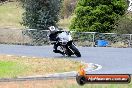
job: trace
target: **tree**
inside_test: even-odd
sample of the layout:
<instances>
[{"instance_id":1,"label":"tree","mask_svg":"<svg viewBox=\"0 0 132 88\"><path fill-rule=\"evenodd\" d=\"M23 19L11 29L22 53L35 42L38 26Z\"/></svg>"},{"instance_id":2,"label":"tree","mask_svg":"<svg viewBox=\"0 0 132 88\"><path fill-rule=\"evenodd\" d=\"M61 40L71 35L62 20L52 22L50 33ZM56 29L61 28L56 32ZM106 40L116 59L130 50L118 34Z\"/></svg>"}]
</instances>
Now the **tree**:
<instances>
[{"instance_id":1,"label":"tree","mask_svg":"<svg viewBox=\"0 0 132 88\"><path fill-rule=\"evenodd\" d=\"M49 26L54 25L52 26L56 26L57 21L58 23L58 18L61 5L61 0L20 0L23 2L23 6L25 9L25 11L23 15L23 23L22 23L23 25L28 27L30 28L42 30L46 30L48 27Z\"/></svg>"},{"instance_id":2,"label":"tree","mask_svg":"<svg viewBox=\"0 0 132 88\"><path fill-rule=\"evenodd\" d=\"M36 30L27 30L23 33L28 36L33 39L32 40L31 44L34 45L41 45L46 44L48 43L46 38L47 36L47 32L42 30L48 30L48 27L51 26L57 26L56 23L58 22L59 18L59 13L61 5L61 0L21 0L22 4L23 2L23 7L25 10L24 14L23 15L23 20L22 24L27 27L33 29L38 29Z\"/></svg>"},{"instance_id":3,"label":"tree","mask_svg":"<svg viewBox=\"0 0 132 88\"><path fill-rule=\"evenodd\" d=\"M0 4L2 2L8 1L6 0L0 0Z\"/></svg>"},{"instance_id":4,"label":"tree","mask_svg":"<svg viewBox=\"0 0 132 88\"><path fill-rule=\"evenodd\" d=\"M119 18L121 16L125 13L126 7L126 1L124 0L78 0L77 6L75 10L75 16L72 21L70 27L71 30L79 31L80 32L84 31L105 32L109 32L114 29L115 24L116 22Z\"/></svg>"}]
</instances>

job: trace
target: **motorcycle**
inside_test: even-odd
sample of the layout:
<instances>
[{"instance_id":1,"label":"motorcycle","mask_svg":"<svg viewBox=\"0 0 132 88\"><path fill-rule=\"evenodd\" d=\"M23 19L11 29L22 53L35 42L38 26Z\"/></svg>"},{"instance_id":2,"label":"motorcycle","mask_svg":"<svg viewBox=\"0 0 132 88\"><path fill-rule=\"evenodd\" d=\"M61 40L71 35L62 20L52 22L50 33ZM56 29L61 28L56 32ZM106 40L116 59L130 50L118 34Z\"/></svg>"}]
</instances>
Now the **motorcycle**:
<instances>
[{"instance_id":1,"label":"motorcycle","mask_svg":"<svg viewBox=\"0 0 132 88\"><path fill-rule=\"evenodd\" d=\"M71 32L65 31L63 32L59 34L58 34L57 38L60 40L56 41L60 44L59 45L58 47L60 51L64 53L64 55L71 56L72 55L76 55L77 57L81 57L81 54L74 43L70 33Z\"/></svg>"}]
</instances>

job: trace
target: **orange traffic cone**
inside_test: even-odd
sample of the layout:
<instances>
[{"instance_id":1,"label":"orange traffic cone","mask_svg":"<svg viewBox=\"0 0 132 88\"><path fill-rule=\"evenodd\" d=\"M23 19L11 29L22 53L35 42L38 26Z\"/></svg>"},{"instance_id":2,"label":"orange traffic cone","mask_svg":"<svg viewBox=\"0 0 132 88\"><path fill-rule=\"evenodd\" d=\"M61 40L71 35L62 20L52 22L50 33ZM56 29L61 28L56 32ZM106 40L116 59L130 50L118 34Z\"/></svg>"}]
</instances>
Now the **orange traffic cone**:
<instances>
[{"instance_id":1,"label":"orange traffic cone","mask_svg":"<svg viewBox=\"0 0 132 88\"><path fill-rule=\"evenodd\" d=\"M79 75L81 76L85 76L86 74L86 73L82 65L80 65Z\"/></svg>"}]
</instances>

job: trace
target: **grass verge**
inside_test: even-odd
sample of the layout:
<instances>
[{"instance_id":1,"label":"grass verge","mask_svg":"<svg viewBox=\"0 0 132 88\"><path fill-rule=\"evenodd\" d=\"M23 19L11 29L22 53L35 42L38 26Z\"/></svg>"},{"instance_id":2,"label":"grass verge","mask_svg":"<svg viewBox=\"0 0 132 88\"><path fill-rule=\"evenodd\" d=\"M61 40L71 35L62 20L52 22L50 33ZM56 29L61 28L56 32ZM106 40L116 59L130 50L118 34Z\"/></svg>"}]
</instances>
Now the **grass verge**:
<instances>
[{"instance_id":1,"label":"grass verge","mask_svg":"<svg viewBox=\"0 0 132 88\"><path fill-rule=\"evenodd\" d=\"M5 77L14 77L18 75L18 74L23 72L24 70L24 66L20 64L16 63L18 62L10 61L0 61L0 78Z\"/></svg>"},{"instance_id":2,"label":"grass verge","mask_svg":"<svg viewBox=\"0 0 132 88\"><path fill-rule=\"evenodd\" d=\"M63 19L60 19L58 23L58 25L61 29L62 28L69 30L69 27L71 23L71 21L73 17L71 15L71 17Z\"/></svg>"},{"instance_id":3,"label":"grass verge","mask_svg":"<svg viewBox=\"0 0 132 88\"><path fill-rule=\"evenodd\" d=\"M23 28L23 26L19 23L22 22L22 14L24 11L21 6L18 2L8 2L6 3L5 3L1 5L0 6L0 27L4 28L2 27L20 28Z\"/></svg>"},{"instance_id":4,"label":"grass verge","mask_svg":"<svg viewBox=\"0 0 132 88\"><path fill-rule=\"evenodd\" d=\"M0 58L0 78L12 78L20 76L28 76L39 75L43 75L51 73L61 72L74 71L78 70L80 65L81 65L81 63L73 60L65 59L61 59L45 58L39 58L25 57L15 56L11 56L1 55Z\"/></svg>"}]
</instances>

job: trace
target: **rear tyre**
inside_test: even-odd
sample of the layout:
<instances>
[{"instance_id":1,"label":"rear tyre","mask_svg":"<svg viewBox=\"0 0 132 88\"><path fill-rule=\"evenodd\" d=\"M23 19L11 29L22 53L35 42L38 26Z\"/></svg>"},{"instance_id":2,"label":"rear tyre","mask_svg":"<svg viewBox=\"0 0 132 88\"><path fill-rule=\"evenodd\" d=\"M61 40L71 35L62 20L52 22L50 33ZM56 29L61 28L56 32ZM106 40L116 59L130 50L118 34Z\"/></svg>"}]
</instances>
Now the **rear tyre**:
<instances>
[{"instance_id":1,"label":"rear tyre","mask_svg":"<svg viewBox=\"0 0 132 88\"><path fill-rule=\"evenodd\" d=\"M77 57L81 57L81 55L78 49L73 45L72 46L71 44L70 49L72 49L72 50Z\"/></svg>"}]
</instances>

